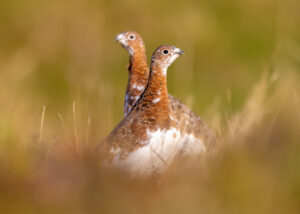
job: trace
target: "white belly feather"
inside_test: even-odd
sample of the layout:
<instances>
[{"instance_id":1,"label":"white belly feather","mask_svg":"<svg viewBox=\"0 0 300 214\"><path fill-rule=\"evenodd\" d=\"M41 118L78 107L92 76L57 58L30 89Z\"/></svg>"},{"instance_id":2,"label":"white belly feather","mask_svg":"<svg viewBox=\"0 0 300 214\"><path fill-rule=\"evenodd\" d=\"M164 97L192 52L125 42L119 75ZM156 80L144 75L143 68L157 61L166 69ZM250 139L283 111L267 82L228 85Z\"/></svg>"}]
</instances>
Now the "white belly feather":
<instances>
[{"instance_id":1,"label":"white belly feather","mask_svg":"<svg viewBox=\"0 0 300 214\"><path fill-rule=\"evenodd\" d=\"M121 160L119 159L118 150L113 151L115 155L114 165L128 171L134 175L148 175L154 173L160 173L167 168L172 161L179 153L183 155L194 154L198 154L202 152L207 151L203 143L200 139L195 138L192 134L181 134L176 128L172 128L167 130L163 130L159 129L153 132L147 130L148 140L144 141L144 146L136 150L128 155L125 159Z\"/></svg>"}]
</instances>

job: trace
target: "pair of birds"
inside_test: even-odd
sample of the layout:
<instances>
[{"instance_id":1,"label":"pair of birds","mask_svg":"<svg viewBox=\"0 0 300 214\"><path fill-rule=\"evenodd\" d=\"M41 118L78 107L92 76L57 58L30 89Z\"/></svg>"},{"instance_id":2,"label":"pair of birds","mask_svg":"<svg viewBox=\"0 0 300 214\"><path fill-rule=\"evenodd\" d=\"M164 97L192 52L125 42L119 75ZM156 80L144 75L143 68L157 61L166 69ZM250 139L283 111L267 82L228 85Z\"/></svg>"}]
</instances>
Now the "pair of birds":
<instances>
[{"instance_id":1,"label":"pair of birds","mask_svg":"<svg viewBox=\"0 0 300 214\"><path fill-rule=\"evenodd\" d=\"M189 108L174 97L168 94L167 87L167 69L179 56L183 54L183 51L171 45L162 45L155 50L152 56L150 68L148 67L145 46L141 36L135 32L130 31L117 35L116 40L129 52L130 58L130 63L128 68L129 74L124 107L124 117L121 122L117 125L107 138L101 142L99 148L101 153L110 164L116 165L134 174L140 174L147 175L155 173L159 173L166 169L175 157L191 154L199 154L206 151L214 140L214 134L208 128L204 122Z\"/></svg>"}]
</instances>

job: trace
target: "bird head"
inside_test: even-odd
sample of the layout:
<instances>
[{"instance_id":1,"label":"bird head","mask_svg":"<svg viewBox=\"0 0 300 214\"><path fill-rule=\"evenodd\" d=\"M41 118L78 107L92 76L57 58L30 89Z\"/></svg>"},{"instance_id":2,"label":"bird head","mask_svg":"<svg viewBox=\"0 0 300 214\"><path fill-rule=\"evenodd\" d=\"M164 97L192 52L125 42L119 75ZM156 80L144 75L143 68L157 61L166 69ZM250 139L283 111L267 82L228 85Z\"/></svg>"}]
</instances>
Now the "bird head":
<instances>
[{"instance_id":1,"label":"bird head","mask_svg":"<svg viewBox=\"0 0 300 214\"><path fill-rule=\"evenodd\" d=\"M132 55L137 52L145 49L144 43L141 37L138 33L131 31L126 31L128 32L121 33L117 35L115 40L121 44L129 53L131 55Z\"/></svg>"},{"instance_id":2,"label":"bird head","mask_svg":"<svg viewBox=\"0 0 300 214\"><path fill-rule=\"evenodd\" d=\"M162 45L156 49L152 56L152 64L159 65L162 69L166 71L166 70L179 56L184 54L184 52L178 48L174 46L170 45Z\"/></svg>"}]
</instances>

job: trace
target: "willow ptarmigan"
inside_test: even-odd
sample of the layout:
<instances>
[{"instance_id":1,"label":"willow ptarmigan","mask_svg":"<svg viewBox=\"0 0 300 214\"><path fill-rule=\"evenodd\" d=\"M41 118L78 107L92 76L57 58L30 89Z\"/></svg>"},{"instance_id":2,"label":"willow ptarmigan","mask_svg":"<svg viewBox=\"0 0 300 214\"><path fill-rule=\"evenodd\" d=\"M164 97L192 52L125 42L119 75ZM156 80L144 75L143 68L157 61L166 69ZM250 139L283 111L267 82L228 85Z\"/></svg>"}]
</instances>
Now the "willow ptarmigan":
<instances>
[{"instance_id":1,"label":"willow ptarmigan","mask_svg":"<svg viewBox=\"0 0 300 214\"><path fill-rule=\"evenodd\" d=\"M199 153L206 150L205 144L201 139L194 136L194 133L189 133L184 131L179 127L181 126L176 119L171 106L167 90L166 78L167 74L167 69L174 61L177 57L184 52L174 46L164 45L156 49L152 57L151 66L147 86L129 112L110 134L101 144L99 149L103 151L107 151L109 154L107 159L118 166L127 169L134 174L141 174L145 175L157 172L161 172L174 158L177 154L194 153ZM202 125L199 130L206 126Z\"/></svg>"},{"instance_id":2,"label":"willow ptarmigan","mask_svg":"<svg viewBox=\"0 0 300 214\"><path fill-rule=\"evenodd\" d=\"M138 33L132 31L128 31L117 35L116 39L129 53L130 57L128 71L129 71L129 75L126 92L124 106L124 115L126 116L129 112L139 97L146 87L149 77L149 68L147 62L146 52L144 43L141 37ZM175 118L180 125L181 131L184 131L190 134L192 133L194 137L200 139L207 146L211 144L214 140L215 136L213 132L209 130L205 124L190 108L186 106L173 96L169 94L169 99Z\"/></svg>"}]
</instances>

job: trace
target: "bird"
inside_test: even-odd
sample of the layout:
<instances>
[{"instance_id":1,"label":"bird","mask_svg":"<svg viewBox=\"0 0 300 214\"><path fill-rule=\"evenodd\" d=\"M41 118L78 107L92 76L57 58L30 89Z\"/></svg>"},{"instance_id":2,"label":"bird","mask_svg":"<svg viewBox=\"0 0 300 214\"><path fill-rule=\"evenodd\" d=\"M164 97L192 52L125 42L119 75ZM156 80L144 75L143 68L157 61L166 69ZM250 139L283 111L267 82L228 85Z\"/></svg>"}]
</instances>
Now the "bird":
<instances>
[{"instance_id":1,"label":"bird","mask_svg":"<svg viewBox=\"0 0 300 214\"><path fill-rule=\"evenodd\" d=\"M155 50L152 56L150 70L147 85L129 112L113 130L105 140L101 142L99 148L102 152L106 151L107 156L106 158L107 162L126 170L135 175L149 175L163 172L177 155L183 155L186 153L200 153L207 149L201 139L197 138L181 129L171 105L167 89L167 69L179 56L183 54L183 51L176 47L171 45L162 45Z\"/></svg>"},{"instance_id":2,"label":"bird","mask_svg":"<svg viewBox=\"0 0 300 214\"><path fill-rule=\"evenodd\" d=\"M127 31L117 35L115 40L121 44L129 53L129 60L128 73L129 73L126 91L124 106L124 117L128 114L135 103L146 87L149 77L149 69L147 61L146 50L144 42L141 36L137 32L131 31ZM202 119L194 112L180 101L173 96L169 94L168 96L175 118L180 125L181 129L192 137L199 139L208 147L214 144L215 140L215 134L208 127Z\"/></svg>"},{"instance_id":3,"label":"bird","mask_svg":"<svg viewBox=\"0 0 300 214\"><path fill-rule=\"evenodd\" d=\"M129 52L128 79L125 97L124 108L124 116L126 116L129 112L144 90L148 82L149 74L149 68L147 63L147 59L145 47L144 43L140 35L136 32L128 31L129 32L122 33L117 35L115 40L118 42Z\"/></svg>"}]
</instances>

